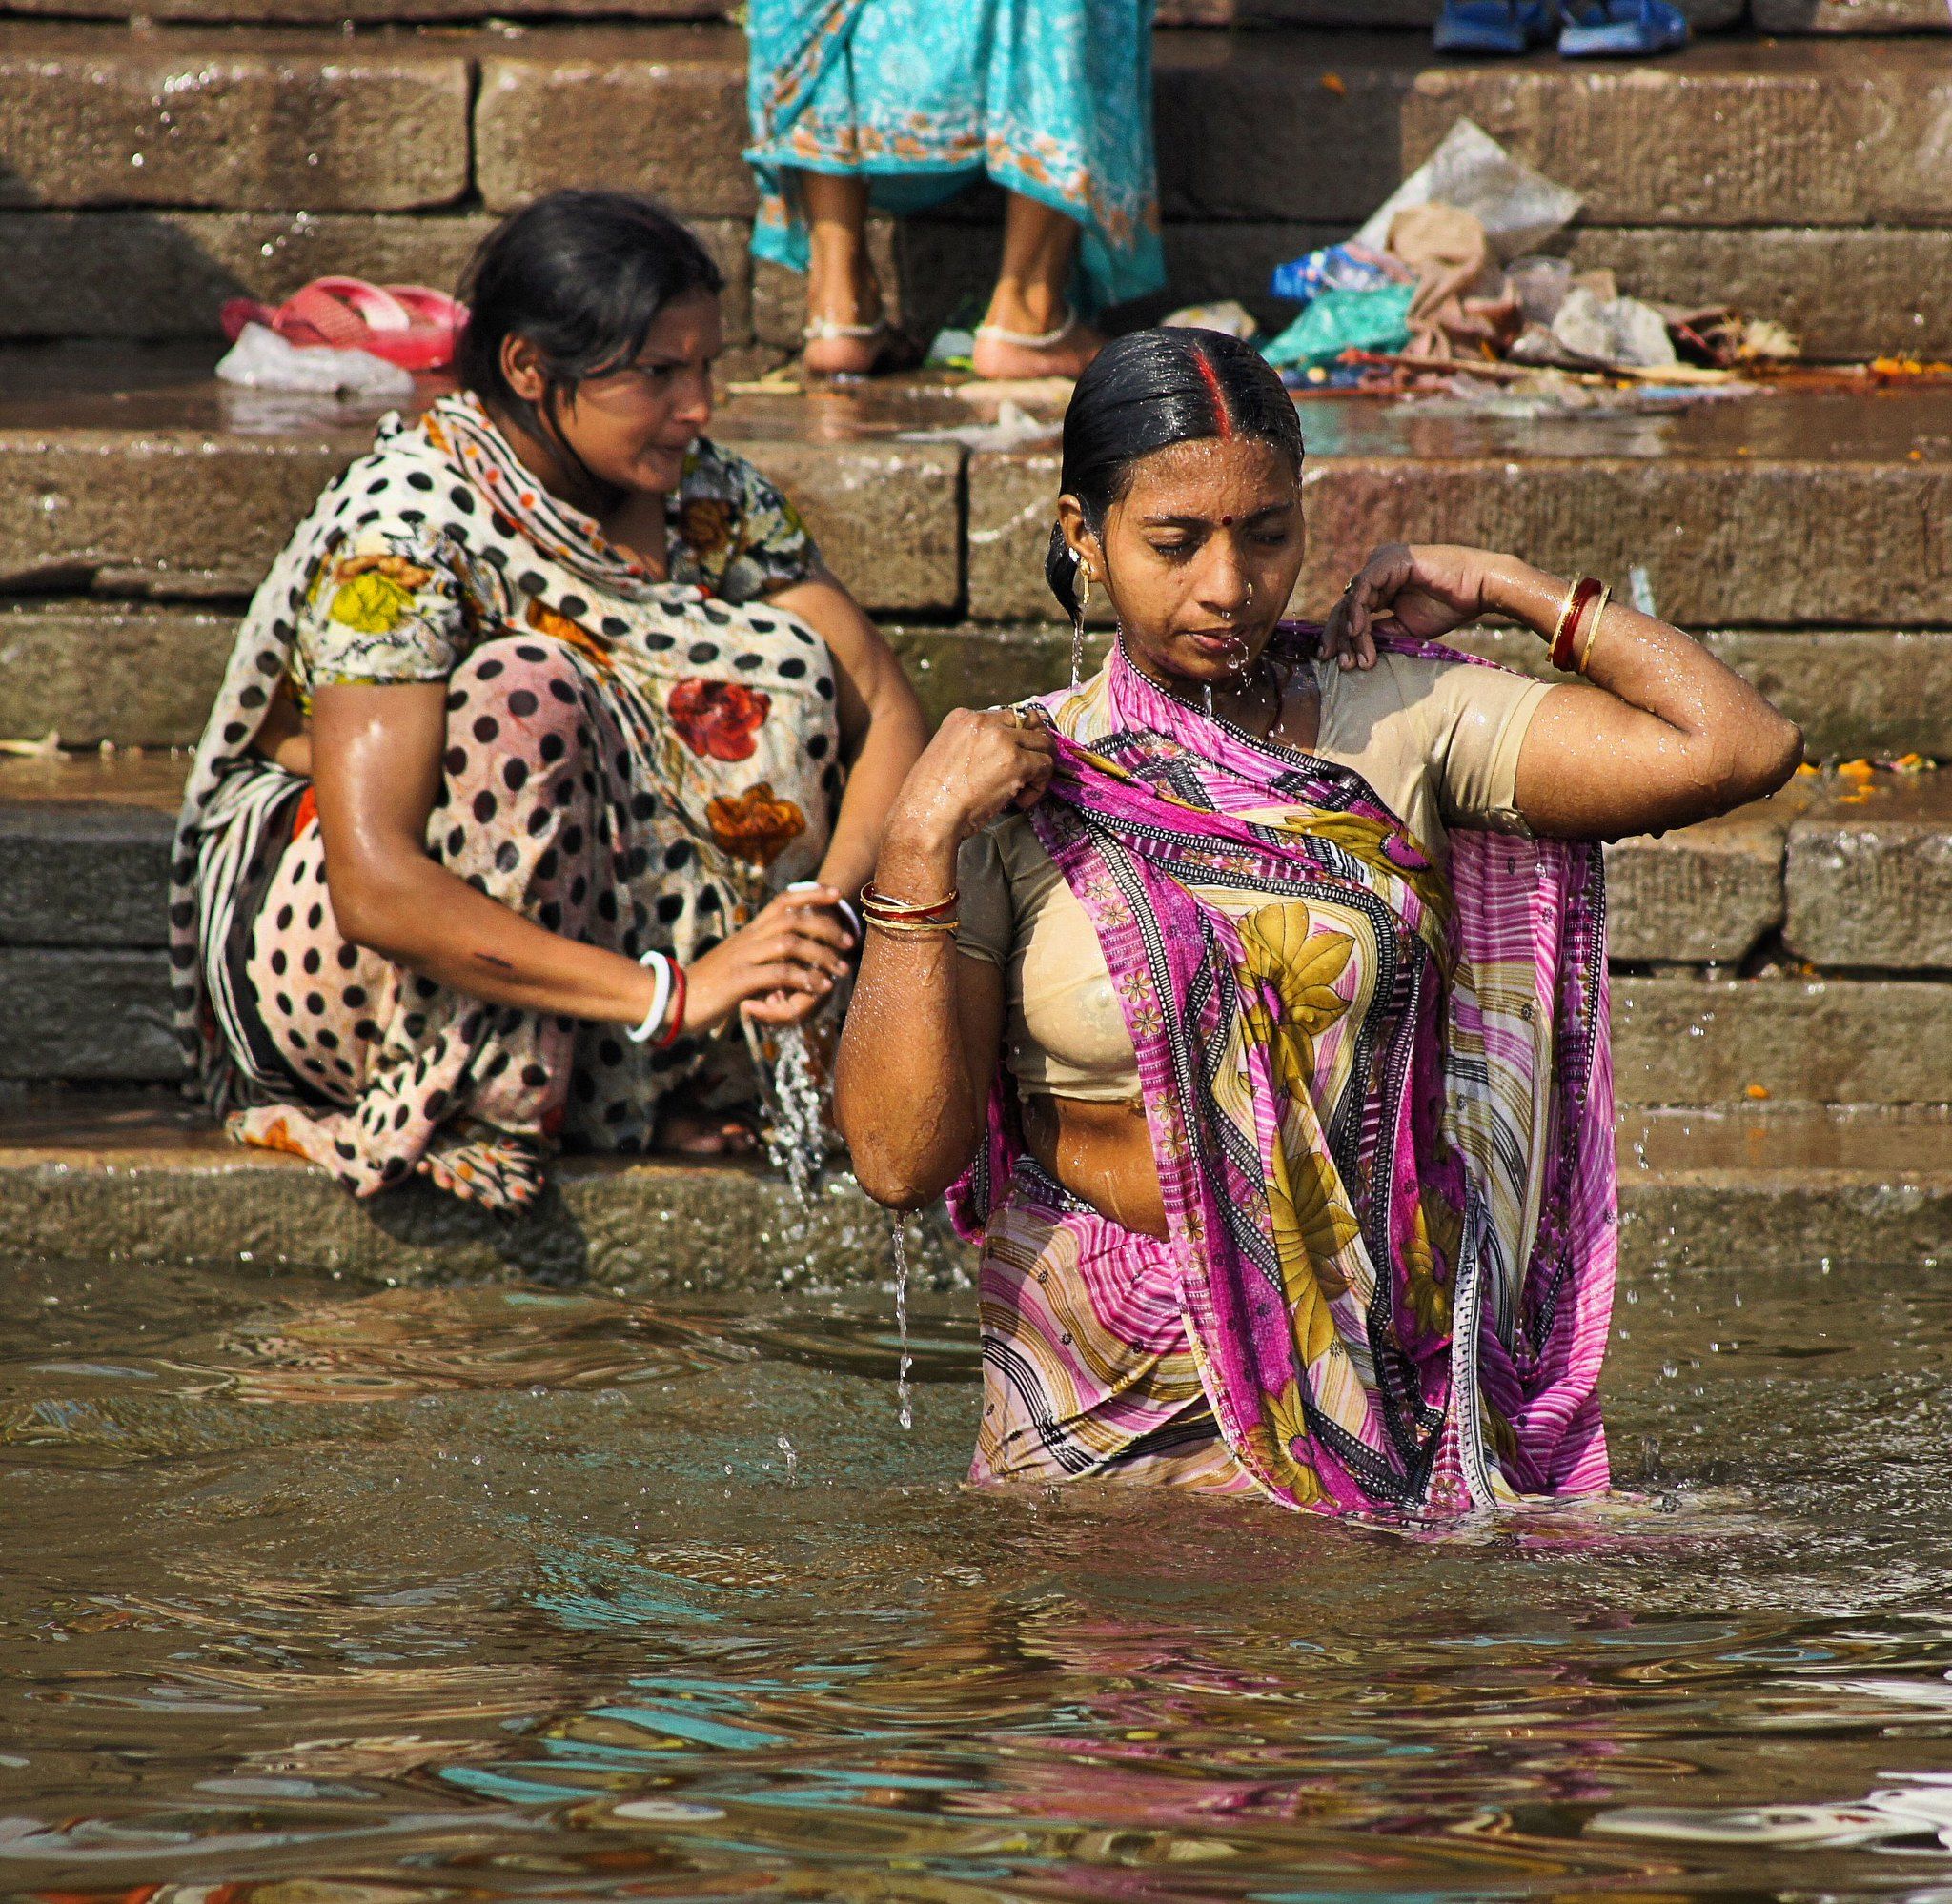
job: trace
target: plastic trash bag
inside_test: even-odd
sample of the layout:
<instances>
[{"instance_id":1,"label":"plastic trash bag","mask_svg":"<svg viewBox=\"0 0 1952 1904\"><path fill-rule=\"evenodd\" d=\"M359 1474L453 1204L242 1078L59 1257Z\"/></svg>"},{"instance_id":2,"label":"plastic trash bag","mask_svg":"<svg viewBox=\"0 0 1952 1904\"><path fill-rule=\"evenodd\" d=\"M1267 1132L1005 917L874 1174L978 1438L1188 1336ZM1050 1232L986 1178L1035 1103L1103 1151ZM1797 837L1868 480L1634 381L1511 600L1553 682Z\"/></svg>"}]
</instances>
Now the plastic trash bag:
<instances>
[{"instance_id":1,"label":"plastic trash bag","mask_svg":"<svg viewBox=\"0 0 1952 1904\"><path fill-rule=\"evenodd\" d=\"M1329 291L1316 295L1287 329L1264 347L1263 354L1276 367L1329 365L1351 348L1385 353L1400 352L1411 339L1407 314L1418 289L1414 284L1399 284L1364 291Z\"/></svg>"},{"instance_id":2,"label":"plastic trash bag","mask_svg":"<svg viewBox=\"0 0 1952 1904\"><path fill-rule=\"evenodd\" d=\"M1184 328L1211 330L1248 341L1258 334L1258 321L1236 300L1230 299L1215 303L1186 306L1159 320L1159 328Z\"/></svg>"},{"instance_id":3,"label":"plastic trash bag","mask_svg":"<svg viewBox=\"0 0 1952 1904\"><path fill-rule=\"evenodd\" d=\"M411 374L365 351L295 345L264 326L250 322L216 367L216 376L226 383L251 389L393 401L412 397L415 386Z\"/></svg>"},{"instance_id":4,"label":"plastic trash bag","mask_svg":"<svg viewBox=\"0 0 1952 1904\"><path fill-rule=\"evenodd\" d=\"M1497 258L1507 262L1542 246L1573 220L1582 198L1513 157L1474 121L1460 118L1431 156L1372 215L1350 242L1375 252L1385 249L1397 213L1435 200L1472 213L1482 222Z\"/></svg>"},{"instance_id":5,"label":"plastic trash bag","mask_svg":"<svg viewBox=\"0 0 1952 1904\"><path fill-rule=\"evenodd\" d=\"M1605 300L1588 287L1576 285L1568 294L1551 326L1552 336L1568 354L1597 364L1661 369L1679 361L1664 319L1651 305L1624 295Z\"/></svg>"},{"instance_id":6,"label":"plastic trash bag","mask_svg":"<svg viewBox=\"0 0 1952 1904\"><path fill-rule=\"evenodd\" d=\"M1351 242L1324 247L1275 268L1271 286L1272 295L1305 305L1327 291L1368 291L1405 281L1405 270L1382 253Z\"/></svg>"}]
</instances>

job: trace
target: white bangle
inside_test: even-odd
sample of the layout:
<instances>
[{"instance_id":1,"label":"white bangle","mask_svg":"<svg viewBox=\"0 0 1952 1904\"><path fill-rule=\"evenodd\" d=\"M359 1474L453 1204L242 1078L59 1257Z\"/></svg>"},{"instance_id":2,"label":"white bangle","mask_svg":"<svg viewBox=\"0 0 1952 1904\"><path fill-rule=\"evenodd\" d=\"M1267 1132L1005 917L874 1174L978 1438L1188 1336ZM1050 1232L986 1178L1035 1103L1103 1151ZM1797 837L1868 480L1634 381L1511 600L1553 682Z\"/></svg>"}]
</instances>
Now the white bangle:
<instances>
[{"instance_id":1,"label":"white bangle","mask_svg":"<svg viewBox=\"0 0 1952 1904\"><path fill-rule=\"evenodd\" d=\"M640 955L640 964L654 974L653 1003L640 1024L627 1030L627 1036L633 1043L647 1043L661 1027L670 1003L674 987L670 957L661 951L653 950Z\"/></svg>"},{"instance_id":2,"label":"white bangle","mask_svg":"<svg viewBox=\"0 0 1952 1904\"><path fill-rule=\"evenodd\" d=\"M838 898L834 902L835 907L843 913L849 924L858 944L863 935L863 924L861 916L854 904L844 898ZM795 892L818 890L820 882L814 880L804 880L792 882L783 889L787 892Z\"/></svg>"}]
</instances>

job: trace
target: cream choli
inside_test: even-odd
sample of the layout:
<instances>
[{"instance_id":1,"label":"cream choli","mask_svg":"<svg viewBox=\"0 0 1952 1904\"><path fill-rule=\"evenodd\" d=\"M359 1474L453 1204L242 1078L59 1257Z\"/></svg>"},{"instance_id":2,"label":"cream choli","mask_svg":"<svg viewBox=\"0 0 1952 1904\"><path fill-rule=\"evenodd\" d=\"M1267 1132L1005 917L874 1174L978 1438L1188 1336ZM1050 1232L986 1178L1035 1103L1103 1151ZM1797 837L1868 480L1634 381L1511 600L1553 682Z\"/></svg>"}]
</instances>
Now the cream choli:
<instances>
[{"instance_id":1,"label":"cream choli","mask_svg":"<svg viewBox=\"0 0 1952 1904\"><path fill-rule=\"evenodd\" d=\"M1022 814L1010 814L965 844L959 858L960 951L1005 969L1006 984L1006 1064L1021 1091L1097 1102L1132 1102L1139 1090L1135 1054L1094 927ZM1498 669L1385 653L1370 672L1314 662L1321 709L1314 756L1357 772L1440 863L1452 826L1525 832L1514 800L1518 754L1548 684Z\"/></svg>"}]
</instances>

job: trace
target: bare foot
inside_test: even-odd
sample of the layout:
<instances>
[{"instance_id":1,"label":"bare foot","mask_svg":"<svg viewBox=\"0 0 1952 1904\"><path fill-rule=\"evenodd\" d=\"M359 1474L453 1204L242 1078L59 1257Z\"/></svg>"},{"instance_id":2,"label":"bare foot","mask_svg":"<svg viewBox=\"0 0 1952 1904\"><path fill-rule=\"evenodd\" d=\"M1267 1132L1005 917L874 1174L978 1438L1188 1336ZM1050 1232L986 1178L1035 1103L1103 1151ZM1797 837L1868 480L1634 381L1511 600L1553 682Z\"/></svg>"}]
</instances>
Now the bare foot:
<instances>
[{"instance_id":1,"label":"bare foot","mask_svg":"<svg viewBox=\"0 0 1952 1904\"><path fill-rule=\"evenodd\" d=\"M660 1121L657 1136L657 1149L691 1156L747 1155L756 1150L759 1137L748 1123L735 1115L715 1114L687 1108L667 1110Z\"/></svg>"},{"instance_id":2,"label":"bare foot","mask_svg":"<svg viewBox=\"0 0 1952 1904\"><path fill-rule=\"evenodd\" d=\"M1033 340L1023 334L987 326L978 328L971 358L976 375L986 380L1025 380L1054 376L1077 378L1104 347L1105 338L1085 323L1075 319L1051 335L1050 341Z\"/></svg>"}]
</instances>

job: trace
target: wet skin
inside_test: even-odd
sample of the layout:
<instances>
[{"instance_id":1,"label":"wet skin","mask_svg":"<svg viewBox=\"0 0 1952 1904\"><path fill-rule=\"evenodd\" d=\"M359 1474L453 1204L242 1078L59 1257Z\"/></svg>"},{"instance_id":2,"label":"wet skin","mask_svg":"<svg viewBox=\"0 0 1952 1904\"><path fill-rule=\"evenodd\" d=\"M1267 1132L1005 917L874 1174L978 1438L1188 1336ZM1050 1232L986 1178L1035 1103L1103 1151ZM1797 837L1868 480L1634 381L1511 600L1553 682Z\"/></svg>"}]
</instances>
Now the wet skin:
<instances>
[{"instance_id":1,"label":"wet skin","mask_svg":"<svg viewBox=\"0 0 1952 1904\"><path fill-rule=\"evenodd\" d=\"M1061 497L1058 519L1094 590L1108 591L1130 663L1169 694L1212 711L1258 739L1305 750L1316 741L1319 709L1312 670L1263 660L1301 570L1306 543L1298 475L1271 446L1239 437L1178 443L1138 460L1128 487L1095 528L1076 496ZM1517 760L1516 805L1537 834L1606 839L1691 822L1774 791L1800 760L1800 734L1748 684L1679 631L1617 603L1607 610L1590 649L1586 683L1554 688L1539 706ZM837 1069L836 1112L864 1188L899 1208L928 1204L964 1169L979 1137L1006 1013L1003 975L985 962L957 955L946 939L869 934ZM1049 738L995 711L953 713L909 777L891 815L876 874L882 889L905 898L934 898L953 884L957 847L1001 813L1043 799L1053 764ZM1551 635L1570 584L1510 556L1447 545L1387 545L1376 550L1328 616L1322 652L1344 669L1374 666L1376 635L1436 638L1489 614ZM1142 1107L1032 1096L1021 1104L1026 1143L1064 1186L1133 1230L1163 1237L1165 1214ZM874 1057L892 1047L911 1056L896 1073Z\"/></svg>"}]
</instances>

